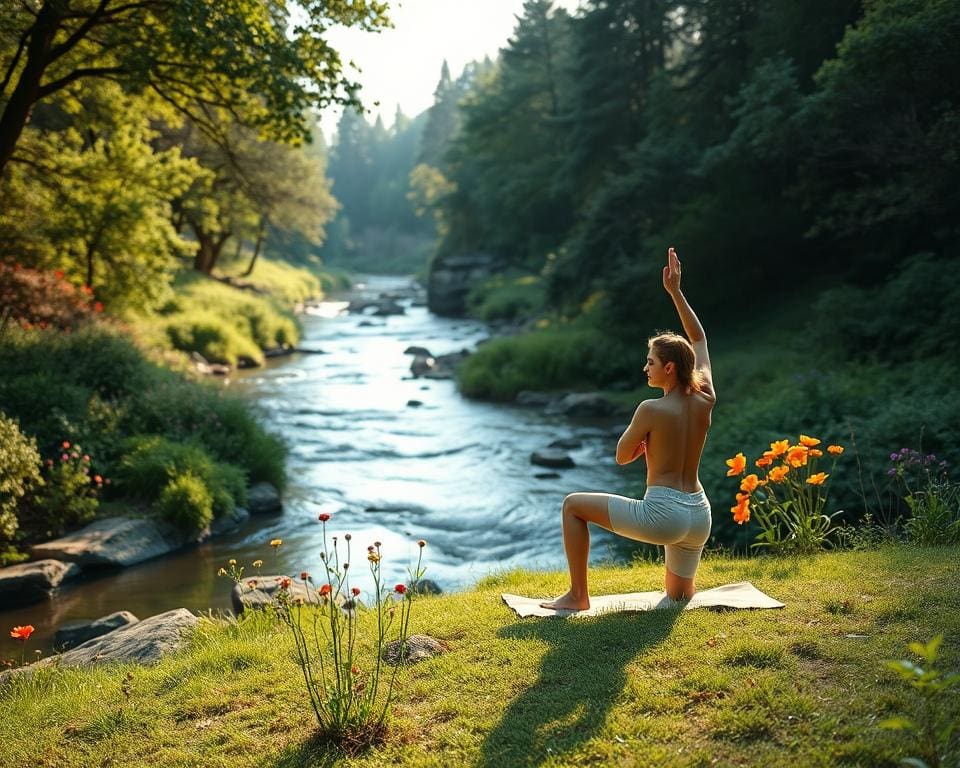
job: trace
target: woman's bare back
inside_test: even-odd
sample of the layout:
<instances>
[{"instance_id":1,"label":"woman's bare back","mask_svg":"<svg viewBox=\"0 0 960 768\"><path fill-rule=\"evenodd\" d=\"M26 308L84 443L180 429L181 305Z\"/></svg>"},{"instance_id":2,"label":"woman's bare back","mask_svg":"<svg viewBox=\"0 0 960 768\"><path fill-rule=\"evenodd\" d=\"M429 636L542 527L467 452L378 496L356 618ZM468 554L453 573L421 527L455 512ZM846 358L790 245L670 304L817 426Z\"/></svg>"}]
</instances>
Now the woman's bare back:
<instances>
[{"instance_id":1,"label":"woman's bare back","mask_svg":"<svg viewBox=\"0 0 960 768\"><path fill-rule=\"evenodd\" d=\"M649 415L649 430L646 438L647 486L663 486L690 493L702 490L698 475L699 463L711 420L713 399L699 392L683 393L675 390L661 398L645 402Z\"/></svg>"}]
</instances>

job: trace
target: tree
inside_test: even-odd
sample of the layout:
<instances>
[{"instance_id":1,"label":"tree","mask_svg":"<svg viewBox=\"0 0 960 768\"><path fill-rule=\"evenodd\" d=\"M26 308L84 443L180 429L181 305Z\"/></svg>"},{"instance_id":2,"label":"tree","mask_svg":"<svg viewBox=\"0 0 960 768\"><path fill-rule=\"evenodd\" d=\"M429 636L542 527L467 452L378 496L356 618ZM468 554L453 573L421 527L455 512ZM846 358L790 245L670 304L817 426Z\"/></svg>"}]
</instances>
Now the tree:
<instances>
[{"instance_id":1,"label":"tree","mask_svg":"<svg viewBox=\"0 0 960 768\"><path fill-rule=\"evenodd\" d=\"M386 25L386 3L376 0L302 0L294 23L286 4L261 0L224 0L214 3L191 0L26 0L3 10L1 18L9 35L0 53L0 104L0 176L4 173L35 105L76 81L97 78L113 80L133 92L151 91L186 115L212 138L220 138L223 113L278 140L295 142L308 138L307 108L356 101L357 85L345 77L338 53L324 39L331 23L373 30Z\"/></svg>"}]
</instances>

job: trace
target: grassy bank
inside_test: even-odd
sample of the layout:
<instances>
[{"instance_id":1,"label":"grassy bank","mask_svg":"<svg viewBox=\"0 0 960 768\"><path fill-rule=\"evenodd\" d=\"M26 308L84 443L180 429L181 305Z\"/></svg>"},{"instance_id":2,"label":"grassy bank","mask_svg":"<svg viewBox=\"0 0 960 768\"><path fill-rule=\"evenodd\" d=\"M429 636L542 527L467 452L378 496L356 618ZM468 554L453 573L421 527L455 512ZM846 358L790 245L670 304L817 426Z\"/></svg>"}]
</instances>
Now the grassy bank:
<instances>
[{"instance_id":1,"label":"grassy bank","mask_svg":"<svg viewBox=\"0 0 960 768\"><path fill-rule=\"evenodd\" d=\"M658 612L574 620L517 619L499 600L501 591L550 596L565 588L564 574L513 572L484 579L471 591L417 600L410 631L442 638L451 651L403 671L389 743L351 760L313 741L314 726L287 629L260 616L234 624L204 618L188 649L152 668L121 666L107 669L50 671L1 692L0 745L7 763L55 766L305 766L309 765L492 766L537 765L700 766L895 766L902 757L923 756L910 737L878 728L877 721L897 713L918 714L915 692L884 667L884 659L909 658L907 643L946 635L937 668L955 672L960 666L960 603L958 549L917 549L898 545L869 552L827 554L799 560L707 558L699 576L701 589L746 579L786 604L785 610ZM591 577L595 594L658 589L663 575L660 566L596 568ZM938 702L947 714L960 718L960 699L953 695ZM128 701L120 689L127 671L133 673Z\"/></svg>"}]
</instances>

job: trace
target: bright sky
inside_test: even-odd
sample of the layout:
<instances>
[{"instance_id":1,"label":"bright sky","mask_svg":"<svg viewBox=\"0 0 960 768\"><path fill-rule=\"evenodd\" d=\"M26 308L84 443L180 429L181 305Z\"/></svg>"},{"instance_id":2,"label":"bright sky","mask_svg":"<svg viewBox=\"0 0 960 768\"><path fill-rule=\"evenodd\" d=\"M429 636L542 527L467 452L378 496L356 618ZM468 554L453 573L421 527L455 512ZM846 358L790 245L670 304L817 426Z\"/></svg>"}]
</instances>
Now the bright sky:
<instances>
[{"instance_id":1,"label":"bright sky","mask_svg":"<svg viewBox=\"0 0 960 768\"><path fill-rule=\"evenodd\" d=\"M361 99L369 111L367 118L373 123L379 111L387 128L392 125L397 103L410 118L431 107L443 60L447 60L453 78L458 77L468 62L482 59L487 54L493 59L512 34L516 24L515 16L522 13L523 0L396 0L390 3L389 15L394 26L375 35L352 29L334 29L329 34L330 43L340 52L344 62L353 61L362 71L349 73L362 84ZM339 109L330 109L323 115L321 125L328 142L332 139L340 113ZM573 12L580 0L555 0L554 5Z\"/></svg>"}]
</instances>

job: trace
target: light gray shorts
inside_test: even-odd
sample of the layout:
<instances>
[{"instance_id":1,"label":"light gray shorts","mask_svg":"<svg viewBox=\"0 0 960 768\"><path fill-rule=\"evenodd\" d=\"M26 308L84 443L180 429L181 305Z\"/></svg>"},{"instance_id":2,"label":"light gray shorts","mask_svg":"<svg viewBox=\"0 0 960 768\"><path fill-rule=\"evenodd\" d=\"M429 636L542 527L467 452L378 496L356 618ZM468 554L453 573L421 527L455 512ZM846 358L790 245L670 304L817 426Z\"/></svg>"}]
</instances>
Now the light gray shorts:
<instances>
[{"instance_id":1,"label":"light gray shorts","mask_svg":"<svg viewBox=\"0 0 960 768\"><path fill-rule=\"evenodd\" d=\"M710 504L704 492L688 493L664 486L649 486L641 500L611 494L608 499L608 512L612 529L615 533L631 539L664 546L666 566L671 572L683 578L694 578L702 552L710 533L712 521Z\"/></svg>"}]
</instances>

